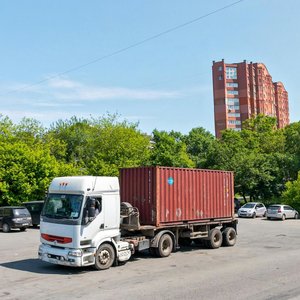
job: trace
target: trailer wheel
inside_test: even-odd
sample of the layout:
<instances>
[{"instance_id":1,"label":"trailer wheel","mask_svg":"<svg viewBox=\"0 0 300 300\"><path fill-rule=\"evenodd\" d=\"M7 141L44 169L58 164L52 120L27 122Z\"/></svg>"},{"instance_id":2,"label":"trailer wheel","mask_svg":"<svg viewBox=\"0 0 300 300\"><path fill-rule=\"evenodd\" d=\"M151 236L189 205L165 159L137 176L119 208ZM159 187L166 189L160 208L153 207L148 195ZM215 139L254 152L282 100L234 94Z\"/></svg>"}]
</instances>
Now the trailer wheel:
<instances>
[{"instance_id":1,"label":"trailer wheel","mask_svg":"<svg viewBox=\"0 0 300 300\"><path fill-rule=\"evenodd\" d=\"M173 241L170 235L168 234L163 234L160 239L158 244L158 248L156 248L156 252L159 257L168 257L171 253L173 249Z\"/></svg>"},{"instance_id":2,"label":"trailer wheel","mask_svg":"<svg viewBox=\"0 0 300 300\"><path fill-rule=\"evenodd\" d=\"M223 239L221 231L217 228L215 228L211 230L210 229L208 239L206 243L208 244L206 246L211 249L215 249L219 248L222 244Z\"/></svg>"},{"instance_id":3,"label":"trailer wheel","mask_svg":"<svg viewBox=\"0 0 300 300\"><path fill-rule=\"evenodd\" d=\"M231 227L227 227L223 232L223 246L234 246L236 242L236 233L235 229Z\"/></svg>"},{"instance_id":4,"label":"trailer wheel","mask_svg":"<svg viewBox=\"0 0 300 300\"><path fill-rule=\"evenodd\" d=\"M115 260L115 252L113 248L110 244L105 243L100 246L96 252L95 259L95 266L94 264L95 269L100 270L104 270L110 268L113 264Z\"/></svg>"}]
</instances>

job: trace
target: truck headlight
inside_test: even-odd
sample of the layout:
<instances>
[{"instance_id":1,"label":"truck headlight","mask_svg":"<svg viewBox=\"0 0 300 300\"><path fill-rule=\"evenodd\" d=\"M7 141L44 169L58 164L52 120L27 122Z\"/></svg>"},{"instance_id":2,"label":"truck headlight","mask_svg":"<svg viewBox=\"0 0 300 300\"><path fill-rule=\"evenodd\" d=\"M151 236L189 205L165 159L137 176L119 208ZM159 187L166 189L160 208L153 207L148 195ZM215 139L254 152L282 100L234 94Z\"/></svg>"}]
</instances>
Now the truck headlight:
<instances>
[{"instance_id":1,"label":"truck headlight","mask_svg":"<svg viewBox=\"0 0 300 300\"><path fill-rule=\"evenodd\" d=\"M68 252L68 256L70 256L81 257L82 255L82 251L80 250L72 250Z\"/></svg>"}]
</instances>

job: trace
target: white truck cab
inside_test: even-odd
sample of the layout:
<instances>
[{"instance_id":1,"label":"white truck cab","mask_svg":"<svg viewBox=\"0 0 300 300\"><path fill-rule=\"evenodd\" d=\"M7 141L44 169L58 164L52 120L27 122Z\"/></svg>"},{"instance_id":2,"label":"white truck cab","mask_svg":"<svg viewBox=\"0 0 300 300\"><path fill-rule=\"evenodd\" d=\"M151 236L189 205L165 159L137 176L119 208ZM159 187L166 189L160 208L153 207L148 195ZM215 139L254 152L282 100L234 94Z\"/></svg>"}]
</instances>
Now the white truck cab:
<instances>
[{"instance_id":1,"label":"white truck cab","mask_svg":"<svg viewBox=\"0 0 300 300\"><path fill-rule=\"evenodd\" d=\"M120 240L120 202L119 183L117 177L85 176L74 176L70 177L59 177L54 179L50 185L48 192L48 196L41 215L40 230L41 235L40 239L41 243L38 253L40 259L47 262L63 265L79 267L83 266L94 265L96 269L107 269L116 261L127 261L131 255L131 247L129 243Z\"/></svg>"}]
</instances>

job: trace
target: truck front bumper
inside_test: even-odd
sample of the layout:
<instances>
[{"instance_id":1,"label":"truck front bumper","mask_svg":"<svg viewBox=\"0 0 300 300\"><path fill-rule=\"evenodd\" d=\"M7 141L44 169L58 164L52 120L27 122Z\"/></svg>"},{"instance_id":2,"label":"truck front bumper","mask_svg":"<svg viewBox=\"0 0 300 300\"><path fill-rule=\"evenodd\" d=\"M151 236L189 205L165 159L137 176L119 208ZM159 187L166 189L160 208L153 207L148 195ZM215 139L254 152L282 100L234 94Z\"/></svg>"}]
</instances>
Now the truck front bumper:
<instances>
[{"instance_id":1,"label":"truck front bumper","mask_svg":"<svg viewBox=\"0 0 300 300\"><path fill-rule=\"evenodd\" d=\"M78 267L93 265L95 261L95 248L83 249L74 249L64 248L52 247L43 243L39 247L38 254L39 259L46 262L60 265Z\"/></svg>"}]
</instances>

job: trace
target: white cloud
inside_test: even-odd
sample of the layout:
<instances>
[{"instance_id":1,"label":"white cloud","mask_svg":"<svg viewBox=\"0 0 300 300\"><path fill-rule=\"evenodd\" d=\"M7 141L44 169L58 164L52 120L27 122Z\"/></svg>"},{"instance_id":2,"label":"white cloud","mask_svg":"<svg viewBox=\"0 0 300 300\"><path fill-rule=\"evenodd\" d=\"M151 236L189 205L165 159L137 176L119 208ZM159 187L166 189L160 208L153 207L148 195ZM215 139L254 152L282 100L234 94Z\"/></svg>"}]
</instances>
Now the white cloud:
<instances>
[{"instance_id":1,"label":"white cloud","mask_svg":"<svg viewBox=\"0 0 300 300\"><path fill-rule=\"evenodd\" d=\"M3 102L17 103L28 102L24 99L29 99L28 104L35 106L46 106L51 107L67 105L78 106L78 103L82 103L83 106L86 101L95 101L99 100L104 101L106 100L135 101L158 100L180 98L182 92L171 90L139 89L131 88L94 86L85 84L65 78L54 78L39 84L26 85L22 83L18 84L2 85L0 82L0 87L2 91L0 95L0 99Z\"/></svg>"},{"instance_id":2,"label":"white cloud","mask_svg":"<svg viewBox=\"0 0 300 300\"><path fill-rule=\"evenodd\" d=\"M98 113L98 115L107 111L120 110L125 115L124 118L133 121L152 121L153 117L145 115L145 111L138 112L135 108L134 103L148 101L161 101L182 99L188 91L151 89L116 87L111 87L86 84L66 78L54 78L40 84L32 85L21 83L5 84L0 82L0 101L1 105L0 109L0 113L9 117L15 122L19 122L24 117L37 119L47 126L59 119L67 119L75 115L79 117L86 118ZM128 106L132 106L132 115L126 116Z\"/></svg>"},{"instance_id":3,"label":"white cloud","mask_svg":"<svg viewBox=\"0 0 300 300\"><path fill-rule=\"evenodd\" d=\"M80 83L70 80L66 78L54 78L47 81L48 86L54 88L61 88L70 89L77 88L82 86Z\"/></svg>"},{"instance_id":4,"label":"white cloud","mask_svg":"<svg viewBox=\"0 0 300 300\"><path fill-rule=\"evenodd\" d=\"M166 91L143 89L134 89L118 87L106 87L92 86L86 85L73 81L66 79L57 79L49 81L49 87L54 88L53 93L57 99L69 100L78 101L84 100L88 101L101 100L109 100L113 99L122 100L159 100L167 98L174 98L180 96L179 92L175 91Z\"/></svg>"}]
</instances>

